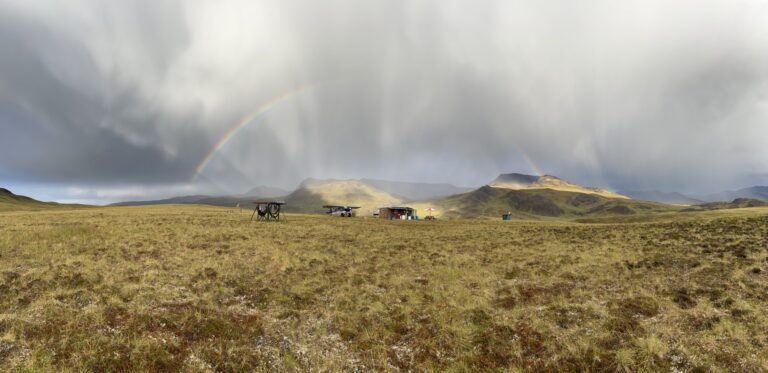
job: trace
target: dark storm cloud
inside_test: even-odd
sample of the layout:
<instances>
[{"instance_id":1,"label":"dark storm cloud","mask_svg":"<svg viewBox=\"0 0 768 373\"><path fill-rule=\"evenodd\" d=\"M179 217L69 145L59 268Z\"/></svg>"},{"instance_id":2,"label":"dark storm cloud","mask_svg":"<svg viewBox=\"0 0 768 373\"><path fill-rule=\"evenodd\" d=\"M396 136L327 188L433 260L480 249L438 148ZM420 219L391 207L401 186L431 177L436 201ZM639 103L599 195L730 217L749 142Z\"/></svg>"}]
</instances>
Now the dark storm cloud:
<instances>
[{"instance_id":1,"label":"dark storm cloud","mask_svg":"<svg viewBox=\"0 0 768 373\"><path fill-rule=\"evenodd\" d=\"M768 8L763 2L697 1L578 2L492 1L334 1L326 2L301 1L187 2L74 2L59 10L38 2L11 2L0 6L0 123L4 129L0 144L0 175L18 180L64 182L73 185L145 185L197 185L198 189L236 191L266 182L289 187L305 177L367 177L480 184L502 172L543 170L578 182L620 189L658 188L702 192L759 182L768 169L768 47ZM223 134L250 111L299 85L309 88L281 102L226 144L199 176L193 170Z\"/></svg>"},{"instance_id":2,"label":"dark storm cloud","mask_svg":"<svg viewBox=\"0 0 768 373\"><path fill-rule=\"evenodd\" d=\"M169 182L188 176L194 166L194 160L178 154L185 149L203 148L208 142L199 131L186 132L183 127L167 121L195 120L194 112L170 115L162 102L154 101L141 92L140 81L134 81L115 65L100 64L91 45L79 37L120 33L119 25L109 24L110 19L102 19L98 30L80 30L76 27L53 24L42 16L6 9L0 15L0 48L3 52L0 62L0 106L3 135L0 139L0 155L5 173L22 180L46 182ZM173 17L166 20L162 13L173 14L167 7L155 6L137 13L139 8L126 7L118 16L125 17L137 34L125 37L138 39L140 47L130 52L139 55L146 68L140 71L149 79L159 79L167 73L169 62L185 39L164 40L162 35L174 34ZM177 131L170 137L164 133L164 126L176 127ZM115 51L120 48L107 45L107 49ZM110 16L97 8L99 15Z\"/></svg>"}]
</instances>

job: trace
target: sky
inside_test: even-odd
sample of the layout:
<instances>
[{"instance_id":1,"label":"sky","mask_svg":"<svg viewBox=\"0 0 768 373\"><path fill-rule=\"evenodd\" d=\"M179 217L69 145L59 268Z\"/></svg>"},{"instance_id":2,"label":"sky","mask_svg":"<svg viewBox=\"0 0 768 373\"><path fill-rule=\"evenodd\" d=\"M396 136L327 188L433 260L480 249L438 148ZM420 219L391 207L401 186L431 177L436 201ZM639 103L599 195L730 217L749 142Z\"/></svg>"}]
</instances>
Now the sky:
<instances>
[{"instance_id":1,"label":"sky","mask_svg":"<svg viewBox=\"0 0 768 373\"><path fill-rule=\"evenodd\" d=\"M0 186L41 199L98 203L193 194L234 194L261 184L291 189L304 178L375 178L401 181L444 182L462 186L482 186L500 173L551 174L586 185L618 190L663 190L699 194L768 183L768 2L757 0L528 1L382 0L174 1L67 1L7 0L0 3Z\"/></svg>"}]
</instances>

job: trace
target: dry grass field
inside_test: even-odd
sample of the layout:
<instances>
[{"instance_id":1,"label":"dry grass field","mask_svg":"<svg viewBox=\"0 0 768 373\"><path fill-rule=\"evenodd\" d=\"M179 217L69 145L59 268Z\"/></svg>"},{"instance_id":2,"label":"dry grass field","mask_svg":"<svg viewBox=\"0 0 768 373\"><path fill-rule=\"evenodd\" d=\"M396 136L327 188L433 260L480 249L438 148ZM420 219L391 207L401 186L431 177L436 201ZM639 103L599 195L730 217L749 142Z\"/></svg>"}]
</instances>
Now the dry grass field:
<instances>
[{"instance_id":1,"label":"dry grass field","mask_svg":"<svg viewBox=\"0 0 768 373\"><path fill-rule=\"evenodd\" d=\"M385 370L449 371L505 370L564 371L767 371L768 362L768 208L663 214L656 218L618 220L519 222L480 220L416 222L292 215L284 223L251 223L247 215L220 208L195 206L163 206L155 207L125 207L0 213L0 371L352 371Z\"/></svg>"}]
</instances>

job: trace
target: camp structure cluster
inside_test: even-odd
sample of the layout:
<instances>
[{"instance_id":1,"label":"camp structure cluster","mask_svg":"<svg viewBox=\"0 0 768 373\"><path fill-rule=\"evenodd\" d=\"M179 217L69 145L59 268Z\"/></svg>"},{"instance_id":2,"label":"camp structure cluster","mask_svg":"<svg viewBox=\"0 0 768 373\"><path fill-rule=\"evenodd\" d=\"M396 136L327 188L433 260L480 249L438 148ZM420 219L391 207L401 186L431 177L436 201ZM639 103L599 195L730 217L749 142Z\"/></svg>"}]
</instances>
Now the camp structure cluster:
<instances>
[{"instance_id":1,"label":"camp structure cluster","mask_svg":"<svg viewBox=\"0 0 768 373\"><path fill-rule=\"evenodd\" d=\"M261 200L252 202L255 206L250 220L265 221L280 221L282 208L287 202L280 200ZM388 220L420 220L415 208L404 206L388 206L378 208L372 212L373 217ZM323 208L327 210L326 214L330 216L339 217L352 217L357 216L356 210L360 209L360 206L337 205L324 205ZM436 220L432 213L436 209L427 207L428 216L424 217L424 220Z\"/></svg>"}]
</instances>

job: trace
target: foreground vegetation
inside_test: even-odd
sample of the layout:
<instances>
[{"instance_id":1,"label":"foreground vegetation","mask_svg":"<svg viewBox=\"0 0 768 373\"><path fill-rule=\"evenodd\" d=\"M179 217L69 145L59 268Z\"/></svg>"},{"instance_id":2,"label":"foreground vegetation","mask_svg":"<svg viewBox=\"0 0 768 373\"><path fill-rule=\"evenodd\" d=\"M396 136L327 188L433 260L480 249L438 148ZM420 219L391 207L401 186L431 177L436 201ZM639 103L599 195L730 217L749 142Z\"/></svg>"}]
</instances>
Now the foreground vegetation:
<instances>
[{"instance_id":1,"label":"foreground vegetation","mask_svg":"<svg viewBox=\"0 0 768 373\"><path fill-rule=\"evenodd\" d=\"M157 206L0 213L0 370L193 371L290 370L478 370L493 369L569 371L590 370L768 371L768 208L666 214L656 218L593 221L589 224L563 221L533 222L471 221L408 222L292 215L284 223L250 223L247 214L221 208L193 206Z\"/></svg>"}]
</instances>

